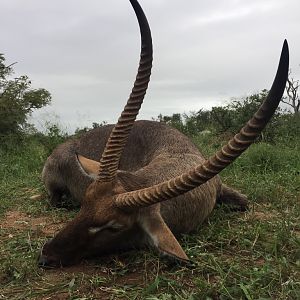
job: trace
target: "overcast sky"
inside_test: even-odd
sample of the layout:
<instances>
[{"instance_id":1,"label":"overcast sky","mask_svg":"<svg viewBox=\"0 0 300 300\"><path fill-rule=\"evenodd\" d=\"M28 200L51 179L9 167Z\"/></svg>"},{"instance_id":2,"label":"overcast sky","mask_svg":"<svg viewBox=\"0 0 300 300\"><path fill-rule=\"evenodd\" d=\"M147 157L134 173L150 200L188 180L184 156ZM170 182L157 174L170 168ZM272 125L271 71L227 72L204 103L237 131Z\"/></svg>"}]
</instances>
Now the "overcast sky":
<instances>
[{"instance_id":1,"label":"overcast sky","mask_svg":"<svg viewBox=\"0 0 300 300\"><path fill-rule=\"evenodd\" d=\"M208 1L194 0L140 0L151 26L154 49L154 63L150 85L138 119L150 119L160 113L167 115L178 112L196 111L225 103L232 97L239 97L270 87L275 74L283 41L287 37L290 48L290 65L295 78L300 79L300 0L212 0ZM0 53L4 53L7 63L18 62L14 67L17 75L28 74L35 88L42 87L50 91L53 97L52 105L33 114L34 122L40 126L47 120L54 122L58 116L60 125L69 130L103 121L114 124L124 106L131 89L136 73L139 57L140 43L139 30L135 16L128 0L25 0L0 0Z\"/></svg>"}]
</instances>

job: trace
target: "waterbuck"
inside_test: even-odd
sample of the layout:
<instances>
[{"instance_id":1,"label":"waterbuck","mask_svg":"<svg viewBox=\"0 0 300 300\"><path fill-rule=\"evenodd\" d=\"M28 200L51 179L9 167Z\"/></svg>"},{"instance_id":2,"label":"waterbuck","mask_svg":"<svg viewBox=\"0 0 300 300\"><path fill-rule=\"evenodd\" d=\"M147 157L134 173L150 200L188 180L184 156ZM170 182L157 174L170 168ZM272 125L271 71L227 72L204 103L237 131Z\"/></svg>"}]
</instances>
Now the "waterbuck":
<instances>
[{"instance_id":1,"label":"waterbuck","mask_svg":"<svg viewBox=\"0 0 300 300\"><path fill-rule=\"evenodd\" d=\"M217 201L235 204L244 209L247 205L247 197L223 184L217 174L232 162L251 145L270 119L277 107L283 94L287 78L289 57L287 41L284 42L278 69L274 82L267 98L249 122L219 151L208 159L205 159L190 139L176 130L161 123L150 121L135 121L146 91L150 77L152 62L152 42L150 29L144 13L136 0L130 0L139 22L142 43L140 65L131 95L116 125L109 125L90 131L77 140L70 141L59 146L47 160L43 172L43 179L53 204L59 204L61 195L68 191L81 205L80 211L74 219L51 240L44 245L39 257L39 266L63 266L76 263L83 258L135 247L153 246L161 253L181 261L188 261L188 258L175 237L177 234L190 232L196 230L212 211Z\"/></svg>"}]
</instances>

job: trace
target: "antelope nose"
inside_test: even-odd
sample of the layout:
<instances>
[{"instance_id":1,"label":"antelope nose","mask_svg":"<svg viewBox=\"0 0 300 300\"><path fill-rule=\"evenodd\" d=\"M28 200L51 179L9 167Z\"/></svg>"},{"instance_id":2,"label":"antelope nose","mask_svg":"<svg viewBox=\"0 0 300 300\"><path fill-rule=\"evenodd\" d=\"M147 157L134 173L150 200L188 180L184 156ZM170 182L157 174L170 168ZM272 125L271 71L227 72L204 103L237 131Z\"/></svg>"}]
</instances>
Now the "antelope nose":
<instances>
[{"instance_id":1,"label":"antelope nose","mask_svg":"<svg viewBox=\"0 0 300 300\"><path fill-rule=\"evenodd\" d=\"M43 268L48 267L49 267L49 262L46 256L42 254L40 254L38 260L38 266Z\"/></svg>"}]
</instances>

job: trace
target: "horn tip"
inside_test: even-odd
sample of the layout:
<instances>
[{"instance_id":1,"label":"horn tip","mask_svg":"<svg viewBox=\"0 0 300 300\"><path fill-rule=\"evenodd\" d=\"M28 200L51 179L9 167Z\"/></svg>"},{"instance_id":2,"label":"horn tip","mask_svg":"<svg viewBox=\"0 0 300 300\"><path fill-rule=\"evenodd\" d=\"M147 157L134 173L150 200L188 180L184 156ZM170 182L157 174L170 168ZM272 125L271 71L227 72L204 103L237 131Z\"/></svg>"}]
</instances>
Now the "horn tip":
<instances>
[{"instance_id":1,"label":"horn tip","mask_svg":"<svg viewBox=\"0 0 300 300\"><path fill-rule=\"evenodd\" d=\"M288 61L289 55L289 48L288 44L287 39L284 39L284 41L282 49L282 56L285 56Z\"/></svg>"}]
</instances>

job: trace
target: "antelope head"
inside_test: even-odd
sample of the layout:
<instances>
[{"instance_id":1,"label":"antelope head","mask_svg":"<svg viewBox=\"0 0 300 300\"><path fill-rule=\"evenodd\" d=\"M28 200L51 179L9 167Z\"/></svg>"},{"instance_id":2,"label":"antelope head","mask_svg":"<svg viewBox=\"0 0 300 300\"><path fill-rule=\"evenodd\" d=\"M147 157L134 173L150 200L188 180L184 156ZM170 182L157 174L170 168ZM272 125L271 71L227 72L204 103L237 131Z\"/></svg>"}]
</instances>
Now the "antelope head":
<instances>
[{"instance_id":1,"label":"antelope head","mask_svg":"<svg viewBox=\"0 0 300 300\"><path fill-rule=\"evenodd\" d=\"M238 157L255 139L266 125L276 109L283 94L287 78L289 61L288 46L285 40L276 76L268 96L256 113L242 129L219 151L201 164L178 176L154 186L147 186L145 179L127 171L118 171L119 160L123 149L144 98L150 77L152 62L152 43L150 29L144 13L136 0L130 0L136 14L140 27L142 44L140 65L131 95L117 123L112 131L99 162L94 161L81 156L77 156L78 164L82 171L95 178L92 184L88 187L79 212L75 218L51 240L44 245L39 258L39 266L63 266L73 264L86 257L107 253L128 247L134 247L136 241L140 243L151 244L161 253L186 262L188 258L176 239L160 215L160 202L171 199L187 192L204 183L216 175Z\"/></svg>"}]
</instances>

